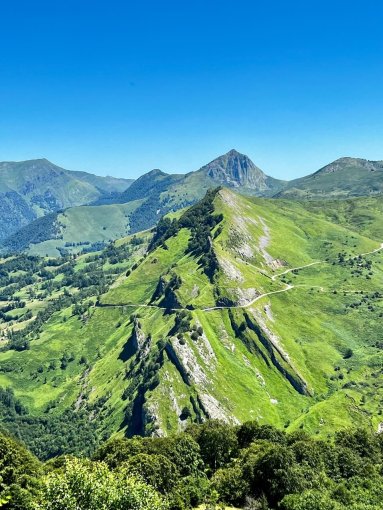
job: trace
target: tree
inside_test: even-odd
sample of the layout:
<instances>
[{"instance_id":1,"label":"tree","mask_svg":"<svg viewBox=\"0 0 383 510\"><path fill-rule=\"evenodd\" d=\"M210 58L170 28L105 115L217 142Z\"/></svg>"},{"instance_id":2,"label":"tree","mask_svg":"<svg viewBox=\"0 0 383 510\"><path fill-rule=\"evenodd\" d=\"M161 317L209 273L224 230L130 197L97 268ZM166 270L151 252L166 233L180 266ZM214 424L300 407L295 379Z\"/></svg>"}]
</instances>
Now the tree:
<instances>
[{"instance_id":1,"label":"tree","mask_svg":"<svg viewBox=\"0 0 383 510\"><path fill-rule=\"evenodd\" d=\"M276 506L283 498L286 494L302 491L306 486L306 479L304 471L300 469L295 460L293 453L287 446L275 445L257 460L254 469L254 476L252 486L254 491L261 490L264 492L269 502L272 506Z\"/></svg>"},{"instance_id":2,"label":"tree","mask_svg":"<svg viewBox=\"0 0 383 510\"><path fill-rule=\"evenodd\" d=\"M191 417L192 415L192 414L188 406L184 406L182 409L180 416L180 417L181 420L185 420Z\"/></svg>"},{"instance_id":3,"label":"tree","mask_svg":"<svg viewBox=\"0 0 383 510\"><path fill-rule=\"evenodd\" d=\"M36 510L164 510L168 507L165 502L153 488L132 476L126 469L120 469L114 472L110 471L107 465L102 462L90 462L74 458L67 460L63 471L54 472L47 475L43 481L42 493L36 505Z\"/></svg>"},{"instance_id":4,"label":"tree","mask_svg":"<svg viewBox=\"0 0 383 510\"><path fill-rule=\"evenodd\" d=\"M131 457L127 462L123 464L124 468L129 472L141 478L161 493L165 494L171 491L177 482L179 475L179 473L174 463L172 462L165 456L160 454L153 454L151 455L143 453Z\"/></svg>"},{"instance_id":5,"label":"tree","mask_svg":"<svg viewBox=\"0 0 383 510\"><path fill-rule=\"evenodd\" d=\"M7 510L27 510L32 508L32 497L37 492L38 486L37 478L41 472L40 463L22 446L12 439L0 433L0 491L1 499L5 501Z\"/></svg>"},{"instance_id":6,"label":"tree","mask_svg":"<svg viewBox=\"0 0 383 510\"><path fill-rule=\"evenodd\" d=\"M371 458L377 458L380 452L379 441L377 436L366 430L360 428L355 430L344 430L336 433L336 443L341 446L348 448L362 457Z\"/></svg>"},{"instance_id":7,"label":"tree","mask_svg":"<svg viewBox=\"0 0 383 510\"><path fill-rule=\"evenodd\" d=\"M94 460L103 461L111 468L115 468L119 466L124 462L129 460L131 457L140 453L144 453L145 449L145 445L142 439L137 437L132 439L119 438L110 440L101 446L94 455Z\"/></svg>"},{"instance_id":8,"label":"tree","mask_svg":"<svg viewBox=\"0 0 383 510\"><path fill-rule=\"evenodd\" d=\"M258 438L259 434L260 427L256 421L248 421L241 424L238 428L237 433L238 443L240 448L247 448L254 440Z\"/></svg>"},{"instance_id":9,"label":"tree","mask_svg":"<svg viewBox=\"0 0 383 510\"><path fill-rule=\"evenodd\" d=\"M213 487L217 492L221 501L227 504L235 506L242 506L245 500L246 495L249 493L249 487L243 477L242 472L239 466L233 466L220 469L219 468L213 476L211 481Z\"/></svg>"},{"instance_id":10,"label":"tree","mask_svg":"<svg viewBox=\"0 0 383 510\"><path fill-rule=\"evenodd\" d=\"M298 494L288 495L284 497L280 505L281 510L344 510L347 508L331 498L331 496L326 491L311 490Z\"/></svg>"},{"instance_id":11,"label":"tree","mask_svg":"<svg viewBox=\"0 0 383 510\"><path fill-rule=\"evenodd\" d=\"M191 435L186 433L182 433L172 437L166 438L160 438L144 439L146 452L152 454L154 453L164 455L175 464L181 476L181 477L192 476L199 476L203 471L203 464L199 445Z\"/></svg>"},{"instance_id":12,"label":"tree","mask_svg":"<svg viewBox=\"0 0 383 510\"><path fill-rule=\"evenodd\" d=\"M204 461L207 466L214 471L228 463L236 454L238 450L238 442L234 428L218 420L210 420L193 430L196 431L196 439L201 449L201 454Z\"/></svg>"}]
</instances>

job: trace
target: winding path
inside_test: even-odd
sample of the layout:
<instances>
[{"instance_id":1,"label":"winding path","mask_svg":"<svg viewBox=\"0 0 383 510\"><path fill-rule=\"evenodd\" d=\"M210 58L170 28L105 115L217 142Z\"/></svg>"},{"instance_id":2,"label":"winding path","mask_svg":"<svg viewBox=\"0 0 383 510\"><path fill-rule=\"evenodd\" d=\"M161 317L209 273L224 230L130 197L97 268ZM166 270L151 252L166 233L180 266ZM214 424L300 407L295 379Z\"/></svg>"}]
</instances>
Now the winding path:
<instances>
[{"instance_id":1,"label":"winding path","mask_svg":"<svg viewBox=\"0 0 383 510\"><path fill-rule=\"evenodd\" d=\"M326 262L324 261L316 261L305 265L293 268L290 268L280 273L272 275L271 278L274 282L276 278L277 278L288 273L305 268L315 265L322 264Z\"/></svg>"},{"instance_id":2,"label":"winding path","mask_svg":"<svg viewBox=\"0 0 383 510\"><path fill-rule=\"evenodd\" d=\"M379 247L369 252L364 253L360 254L360 256L364 256L368 255L373 254L382 250L383 250L383 243L381 243Z\"/></svg>"},{"instance_id":3,"label":"winding path","mask_svg":"<svg viewBox=\"0 0 383 510\"><path fill-rule=\"evenodd\" d=\"M264 297L271 295L285 292L293 288L294 288L294 286L289 284L285 288L275 291L268 292L257 296L254 299L247 303L243 305L235 305L219 306L211 307L200 309L202 311L209 311L225 309L244 308L250 307L251 306L256 302Z\"/></svg>"},{"instance_id":4,"label":"winding path","mask_svg":"<svg viewBox=\"0 0 383 510\"><path fill-rule=\"evenodd\" d=\"M294 288L295 286L290 284L286 284L285 288L274 291L267 292L259 295L247 303L242 305L226 305L201 308L187 308L183 307L177 308L168 308L157 305L143 304L116 304L100 303L96 306L103 307L114 307L155 308L175 312L184 310L189 311L196 310L206 312L228 309L241 309L248 308L261 299L268 296L285 292ZM311 263L297 267L287 269L280 273L270 276L271 280L275 281L279 277L294 271L320 264L326 263L326 261L315 261ZM369 252L362 253L354 256L365 256L376 253L383 250L383 243L381 243L379 247ZM320 288L323 292L324 288L320 287Z\"/></svg>"}]
</instances>

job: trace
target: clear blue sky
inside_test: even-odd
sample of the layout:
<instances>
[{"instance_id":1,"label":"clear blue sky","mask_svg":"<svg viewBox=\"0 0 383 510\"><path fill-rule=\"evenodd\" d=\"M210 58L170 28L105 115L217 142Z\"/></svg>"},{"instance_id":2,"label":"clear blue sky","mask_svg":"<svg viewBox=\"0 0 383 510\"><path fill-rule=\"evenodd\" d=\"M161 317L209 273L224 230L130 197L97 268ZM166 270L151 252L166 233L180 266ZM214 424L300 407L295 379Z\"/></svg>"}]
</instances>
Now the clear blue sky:
<instances>
[{"instance_id":1,"label":"clear blue sky","mask_svg":"<svg viewBox=\"0 0 383 510\"><path fill-rule=\"evenodd\" d=\"M383 160L383 3L379 1L314 1L241 1L189 0L124 1L72 0L26 1L10 0L0 5L0 160L18 160L45 157L67 168L131 177L135 177L153 168L171 172L193 170L232 148L248 154L257 165L273 176L286 179L306 174L343 155Z\"/></svg>"}]
</instances>

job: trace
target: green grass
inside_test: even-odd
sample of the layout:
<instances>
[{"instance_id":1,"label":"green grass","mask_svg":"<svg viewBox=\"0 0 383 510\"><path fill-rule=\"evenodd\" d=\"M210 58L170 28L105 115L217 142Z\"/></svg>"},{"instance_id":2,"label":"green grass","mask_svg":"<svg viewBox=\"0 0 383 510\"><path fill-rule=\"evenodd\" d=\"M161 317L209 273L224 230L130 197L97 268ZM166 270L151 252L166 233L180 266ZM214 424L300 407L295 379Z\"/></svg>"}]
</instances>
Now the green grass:
<instances>
[{"instance_id":1,"label":"green grass","mask_svg":"<svg viewBox=\"0 0 383 510\"><path fill-rule=\"evenodd\" d=\"M56 239L52 239L35 244L30 245L29 252L34 255L47 256L58 256L60 248L72 253L79 253L86 245L77 243L87 243L91 244L99 242L109 242L126 236L130 233L129 214L139 206L142 201L133 201L125 204L117 204L97 206L87 206L73 207L58 215L57 222L59 225L59 233ZM76 246L68 246L68 243L73 244Z\"/></svg>"}]
</instances>

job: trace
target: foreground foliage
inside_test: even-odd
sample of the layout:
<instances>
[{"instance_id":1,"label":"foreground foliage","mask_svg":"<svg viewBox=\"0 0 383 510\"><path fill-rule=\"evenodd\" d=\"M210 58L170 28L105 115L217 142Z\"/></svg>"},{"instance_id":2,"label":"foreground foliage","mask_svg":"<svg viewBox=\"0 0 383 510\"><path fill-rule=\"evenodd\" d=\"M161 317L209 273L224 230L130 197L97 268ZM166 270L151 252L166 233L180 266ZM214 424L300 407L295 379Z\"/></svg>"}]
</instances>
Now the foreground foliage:
<instances>
[{"instance_id":1,"label":"foreground foliage","mask_svg":"<svg viewBox=\"0 0 383 510\"><path fill-rule=\"evenodd\" d=\"M303 432L285 433L271 426L261 425L255 422L247 422L239 426L231 426L215 420L187 428L185 432L169 438L113 438L98 449L92 460L72 457L58 457L42 464L12 439L0 435L0 500L4 508L30 510L189 510L204 504L206 508L220 508L228 505L249 510L380 510L383 496L383 476L382 471L383 437L362 429L338 432L331 441L315 440Z\"/></svg>"}]
</instances>

